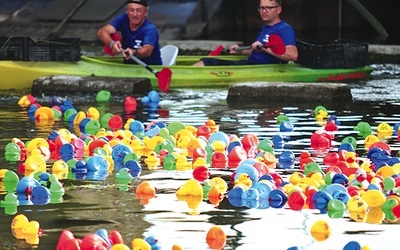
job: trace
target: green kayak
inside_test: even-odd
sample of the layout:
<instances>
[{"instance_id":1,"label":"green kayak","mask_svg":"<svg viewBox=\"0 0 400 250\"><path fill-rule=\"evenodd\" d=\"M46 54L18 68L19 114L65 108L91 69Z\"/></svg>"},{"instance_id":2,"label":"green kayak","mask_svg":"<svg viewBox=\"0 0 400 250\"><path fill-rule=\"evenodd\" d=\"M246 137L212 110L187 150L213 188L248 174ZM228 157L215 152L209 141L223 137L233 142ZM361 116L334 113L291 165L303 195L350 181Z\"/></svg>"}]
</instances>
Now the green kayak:
<instances>
[{"instance_id":1,"label":"green kayak","mask_svg":"<svg viewBox=\"0 0 400 250\"><path fill-rule=\"evenodd\" d=\"M167 67L172 71L171 89L177 88L196 87L202 88L221 87L226 87L233 83L244 82L343 82L354 80L367 79L372 72L372 68L368 66L356 68L328 69L314 69L305 67L295 63L270 65L228 66L204 67L196 67L190 66L200 59L200 56L178 56L175 65ZM75 62L7 61L9 60L0 61L0 70L2 74L0 90L21 89L30 89L34 80L44 76L58 75L79 76L96 76L117 77L150 78L154 89L158 88L157 77L144 67L140 65L124 64L122 57L98 56L94 57L86 56L81 56L81 61ZM218 56L218 58L235 60L244 59L240 56L227 56ZM158 72L167 66L150 66Z\"/></svg>"}]
</instances>

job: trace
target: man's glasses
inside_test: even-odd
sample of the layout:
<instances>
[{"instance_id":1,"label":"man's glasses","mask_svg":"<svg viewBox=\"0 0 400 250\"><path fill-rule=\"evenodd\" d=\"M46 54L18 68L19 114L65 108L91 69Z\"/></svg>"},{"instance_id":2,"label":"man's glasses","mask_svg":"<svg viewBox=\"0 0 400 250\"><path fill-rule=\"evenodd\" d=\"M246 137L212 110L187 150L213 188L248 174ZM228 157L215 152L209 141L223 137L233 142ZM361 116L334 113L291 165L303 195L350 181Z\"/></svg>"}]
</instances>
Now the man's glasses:
<instances>
[{"instance_id":1,"label":"man's glasses","mask_svg":"<svg viewBox=\"0 0 400 250\"><path fill-rule=\"evenodd\" d=\"M277 6L261 6L257 8L259 12L260 11L268 11L266 10L270 11L275 8L280 7L279 5Z\"/></svg>"}]
</instances>

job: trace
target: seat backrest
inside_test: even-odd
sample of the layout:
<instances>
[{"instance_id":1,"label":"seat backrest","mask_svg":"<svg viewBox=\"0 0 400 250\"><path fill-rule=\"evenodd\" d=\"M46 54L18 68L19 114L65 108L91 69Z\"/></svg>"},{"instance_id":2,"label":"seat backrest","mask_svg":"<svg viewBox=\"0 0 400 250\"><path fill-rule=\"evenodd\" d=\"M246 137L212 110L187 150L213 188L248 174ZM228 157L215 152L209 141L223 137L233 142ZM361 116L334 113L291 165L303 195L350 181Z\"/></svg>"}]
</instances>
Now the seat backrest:
<instances>
[{"instance_id":1,"label":"seat backrest","mask_svg":"<svg viewBox=\"0 0 400 250\"><path fill-rule=\"evenodd\" d=\"M166 66L170 66L175 65L179 50L179 49L177 46L173 45L166 45L160 49L162 62L163 64L161 65Z\"/></svg>"}]
</instances>

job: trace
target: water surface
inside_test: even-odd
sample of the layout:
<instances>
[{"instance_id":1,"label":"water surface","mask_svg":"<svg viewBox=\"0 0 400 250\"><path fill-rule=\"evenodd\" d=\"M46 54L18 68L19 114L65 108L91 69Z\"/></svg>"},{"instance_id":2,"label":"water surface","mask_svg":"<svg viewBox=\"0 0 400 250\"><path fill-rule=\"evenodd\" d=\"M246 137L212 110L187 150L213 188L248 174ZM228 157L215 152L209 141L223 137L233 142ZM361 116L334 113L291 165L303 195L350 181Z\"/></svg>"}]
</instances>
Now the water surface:
<instances>
[{"instance_id":1,"label":"water surface","mask_svg":"<svg viewBox=\"0 0 400 250\"><path fill-rule=\"evenodd\" d=\"M390 223L384 220L380 224L370 223L357 223L349 219L348 213L341 219L333 219L314 210L293 211L289 209L260 208L243 206L235 207L226 197L217 207L204 200L197 208L190 207L188 202L178 200L174 192L192 175L188 172L144 169L139 179L134 181L128 190L119 190L113 174L103 181L95 181L68 179L62 180L66 191L62 202L43 205L18 206L18 212L26 215L29 219L38 221L44 233L40 240L39 249L55 249L60 232L64 229L72 231L77 238L104 228L108 231L117 230L122 234L127 246L135 238L143 238L153 234L160 242L164 249L171 249L173 244L179 244L185 249L209 249L205 239L208 229L214 225L219 225L224 229L228 237L225 249L287 249L294 246L304 249L342 249L347 242L354 240L373 249L398 249L397 232L400 228L397 223ZM209 119L214 119L224 133L237 135L240 139L247 134L255 134L260 139L271 138L280 131L275 118L280 114L287 115L294 127L294 131L284 134L289 137L284 149L275 151L277 158L283 150L292 150L298 158L301 151L309 150L320 163L325 152L313 151L310 147L310 135L323 127L313 116L315 105L295 105L289 102L283 106L272 103L256 104L252 103L244 104L226 103L226 97L229 92L225 89L182 89L173 91L167 96L161 94L161 101L158 107L141 106L136 112L128 114L124 111L123 102L124 96L113 96L108 104L97 103L94 96L68 96L73 102L78 111L87 111L89 107L97 107L102 114L109 112L120 115L125 119L134 118L146 124L156 119L167 123L178 121L197 127L204 124ZM351 83L353 102L327 106L329 113L337 116L340 123L339 130L335 134L333 151L346 136L353 136L358 139L356 151L361 159L366 156L363 139L353 130L359 121L369 122L374 131L380 123L386 122L393 126L400 121L400 93L397 89L400 79L400 65L373 65L375 69L370 79L365 82ZM0 167L16 171L20 162L7 162L4 157L4 148L14 137L26 142L37 137L46 139L51 131L66 128L74 131L70 124L62 120L50 125L39 125L29 119L26 110L17 105L18 100L25 93L11 92L3 92L0 98L0 153ZM5 214L0 208L0 249L30 249L23 241L17 239L11 234L10 225L14 216ZM312 224L318 220L326 220L332 228L332 235L323 242L316 241L309 233ZM157 196L146 203L135 197L134 192L137 185L144 180L148 180L157 190ZM392 156L396 154L399 148L397 134L386 140L392 147ZM36 97L44 105L49 105L50 96ZM221 174L214 169L213 174ZM0 197L4 199L4 192Z\"/></svg>"}]
</instances>

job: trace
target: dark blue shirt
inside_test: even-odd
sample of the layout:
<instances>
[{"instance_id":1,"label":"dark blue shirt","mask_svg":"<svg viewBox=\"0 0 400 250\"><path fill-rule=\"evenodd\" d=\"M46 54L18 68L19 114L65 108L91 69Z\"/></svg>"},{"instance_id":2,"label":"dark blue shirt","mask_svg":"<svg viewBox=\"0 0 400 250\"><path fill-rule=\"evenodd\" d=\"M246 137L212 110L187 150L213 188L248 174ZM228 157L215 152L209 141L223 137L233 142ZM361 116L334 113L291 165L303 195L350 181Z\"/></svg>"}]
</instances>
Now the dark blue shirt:
<instances>
[{"instance_id":1,"label":"dark blue shirt","mask_svg":"<svg viewBox=\"0 0 400 250\"><path fill-rule=\"evenodd\" d=\"M121 32L122 36L122 47L125 48L140 49L143 45L148 44L154 46L153 51L150 57L144 58L140 58L144 63L151 65L161 65L162 63L160 52L159 39L159 35L158 31L156 27L153 23L146 19L144 23L135 31L131 31L129 21L128 14L122 14L111 21L110 23L116 30Z\"/></svg>"},{"instance_id":2,"label":"dark blue shirt","mask_svg":"<svg viewBox=\"0 0 400 250\"><path fill-rule=\"evenodd\" d=\"M266 25L263 26L261 31L257 39L259 41L263 44L268 43L268 36L271 34L275 34L281 37L285 46L290 45L296 46L296 39L294 29L287 23L282 21L272 26ZM288 63L280 60L276 57L266 53L253 50L251 55L249 56L248 61L251 64L271 64Z\"/></svg>"}]
</instances>

